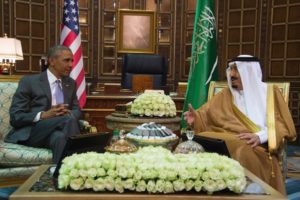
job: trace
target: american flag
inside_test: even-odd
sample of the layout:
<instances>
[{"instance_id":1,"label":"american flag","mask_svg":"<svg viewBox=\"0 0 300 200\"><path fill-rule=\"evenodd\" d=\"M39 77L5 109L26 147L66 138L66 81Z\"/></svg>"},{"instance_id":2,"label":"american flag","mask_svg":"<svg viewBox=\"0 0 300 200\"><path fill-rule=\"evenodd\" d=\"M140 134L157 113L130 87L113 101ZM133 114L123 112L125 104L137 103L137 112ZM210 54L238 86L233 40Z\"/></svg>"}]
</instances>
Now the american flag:
<instances>
[{"instance_id":1,"label":"american flag","mask_svg":"<svg viewBox=\"0 0 300 200\"><path fill-rule=\"evenodd\" d=\"M81 39L79 25L78 2L77 0L64 0L63 15L62 28L60 40L60 44L67 46L71 49L74 56L74 60L72 70L70 76L76 81L77 85L77 96L79 100L80 106L82 108L86 101L86 92L85 90L86 86L84 72L83 60L81 43Z\"/></svg>"}]
</instances>

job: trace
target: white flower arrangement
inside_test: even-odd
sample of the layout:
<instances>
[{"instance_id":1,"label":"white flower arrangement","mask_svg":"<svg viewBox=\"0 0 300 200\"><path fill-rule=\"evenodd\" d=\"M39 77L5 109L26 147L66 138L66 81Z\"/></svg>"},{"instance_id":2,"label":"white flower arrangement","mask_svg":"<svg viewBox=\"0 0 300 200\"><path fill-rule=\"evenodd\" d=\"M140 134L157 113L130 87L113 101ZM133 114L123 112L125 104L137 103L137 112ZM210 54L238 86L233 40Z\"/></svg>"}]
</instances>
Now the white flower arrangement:
<instances>
[{"instance_id":1,"label":"white flower arrangement","mask_svg":"<svg viewBox=\"0 0 300 200\"><path fill-rule=\"evenodd\" d=\"M140 95L134 100L131 106L131 113L134 115L144 116L151 117L175 117L176 115L176 106L174 102L170 96L161 93L155 92L148 92Z\"/></svg>"},{"instance_id":2,"label":"white flower arrangement","mask_svg":"<svg viewBox=\"0 0 300 200\"><path fill-rule=\"evenodd\" d=\"M100 153L90 152L82 154L74 154L64 159L58 179L58 187L61 189L67 189L78 190L91 189L94 191L115 191L122 193L126 190L139 192L158 193L170 193L193 190L197 192L205 191L209 194L226 189L226 188L236 193L241 193L244 189L246 185L246 180L243 168L238 162L225 156L221 156L214 153L182 154L173 154L165 148L148 146L140 149L135 153L118 155L110 153L98 154Z\"/></svg>"}]
</instances>

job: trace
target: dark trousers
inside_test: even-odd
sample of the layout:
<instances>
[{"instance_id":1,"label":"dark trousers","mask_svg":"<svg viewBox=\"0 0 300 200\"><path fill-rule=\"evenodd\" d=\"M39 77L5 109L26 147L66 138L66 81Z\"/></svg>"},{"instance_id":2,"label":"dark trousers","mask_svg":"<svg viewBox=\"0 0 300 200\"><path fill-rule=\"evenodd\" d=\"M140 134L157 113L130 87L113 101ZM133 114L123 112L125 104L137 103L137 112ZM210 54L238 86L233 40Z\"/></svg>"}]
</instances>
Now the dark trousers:
<instances>
[{"instance_id":1,"label":"dark trousers","mask_svg":"<svg viewBox=\"0 0 300 200\"><path fill-rule=\"evenodd\" d=\"M53 118L39 121L33 127L31 131L29 139L22 143L29 146L38 147L44 147L52 149L53 157L53 163L57 164L60 158L62 153L68 137L76 135L80 133L79 125L78 120L71 116L61 116Z\"/></svg>"}]
</instances>

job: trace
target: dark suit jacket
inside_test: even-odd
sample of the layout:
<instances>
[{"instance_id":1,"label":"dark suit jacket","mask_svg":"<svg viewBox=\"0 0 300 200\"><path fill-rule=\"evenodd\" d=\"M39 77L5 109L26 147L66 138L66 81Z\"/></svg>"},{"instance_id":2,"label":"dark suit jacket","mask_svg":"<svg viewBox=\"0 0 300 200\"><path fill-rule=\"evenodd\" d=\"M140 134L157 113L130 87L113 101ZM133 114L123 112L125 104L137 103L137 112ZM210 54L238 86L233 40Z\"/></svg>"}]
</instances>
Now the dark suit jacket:
<instances>
[{"instance_id":1,"label":"dark suit jacket","mask_svg":"<svg viewBox=\"0 0 300 200\"><path fill-rule=\"evenodd\" d=\"M30 135L31 129L34 124L33 120L36 116L38 112L50 110L52 98L51 95L51 91L46 71L45 71L40 74L35 75L25 76L20 80L18 87L13 97L12 102L10 109L10 123L13 127L13 130L6 136L5 141L7 142L16 143L19 141L24 141L28 139ZM78 101L76 94L76 83L72 78L68 77L64 77L62 80L62 85L64 96L64 103L69 104L69 108L71 111L71 116L79 120L81 113Z\"/></svg>"}]
</instances>

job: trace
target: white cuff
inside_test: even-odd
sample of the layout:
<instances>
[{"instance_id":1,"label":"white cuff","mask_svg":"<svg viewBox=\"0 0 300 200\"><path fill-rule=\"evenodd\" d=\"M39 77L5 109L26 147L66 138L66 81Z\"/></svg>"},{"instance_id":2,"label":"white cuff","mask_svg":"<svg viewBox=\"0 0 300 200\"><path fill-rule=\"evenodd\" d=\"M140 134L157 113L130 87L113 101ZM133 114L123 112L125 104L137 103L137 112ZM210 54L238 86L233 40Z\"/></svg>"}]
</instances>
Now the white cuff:
<instances>
[{"instance_id":1,"label":"white cuff","mask_svg":"<svg viewBox=\"0 0 300 200\"><path fill-rule=\"evenodd\" d=\"M258 136L260 140L261 145L262 144L267 142L268 140L268 136L267 129L264 129L260 131L255 133L257 136L258 134Z\"/></svg>"},{"instance_id":2,"label":"white cuff","mask_svg":"<svg viewBox=\"0 0 300 200\"><path fill-rule=\"evenodd\" d=\"M40 120L41 112L38 112L33 121L34 122L38 122Z\"/></svg>"}]
</instances>

